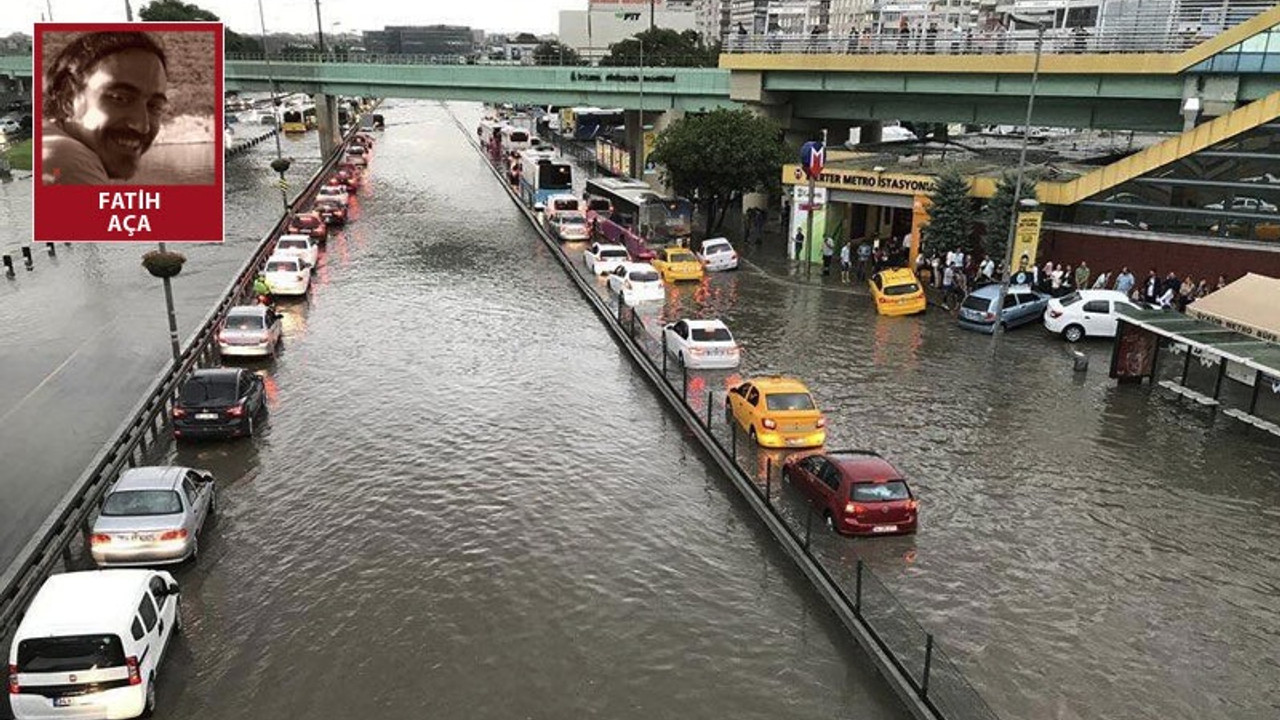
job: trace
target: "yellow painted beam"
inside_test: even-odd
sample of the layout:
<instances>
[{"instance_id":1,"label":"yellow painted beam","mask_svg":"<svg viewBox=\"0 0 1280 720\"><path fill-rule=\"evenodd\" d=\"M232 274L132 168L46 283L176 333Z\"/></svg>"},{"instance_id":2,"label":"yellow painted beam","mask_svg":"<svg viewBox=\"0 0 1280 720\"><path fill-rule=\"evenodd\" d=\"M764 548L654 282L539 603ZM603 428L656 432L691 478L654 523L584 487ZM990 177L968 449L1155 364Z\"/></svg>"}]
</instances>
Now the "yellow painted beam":
<instances>
[{"instance_id":1,"label":"yellow painted beam","mask_svg":"<svg viewBox=\"0 0 1280 720\"><path fill-rule=\"evenodd\" d=\"M1030 54L985 55L863 54L744 53L720 55L719 66L723 69L761 71L956 73L977 74L1031 74L1035 57ZM1280 24L1280 3L1216 36L1180 53L1042 54L1040 72L1047 74L1177 74L1245 40Z\"/></svg>"}]
</instances>

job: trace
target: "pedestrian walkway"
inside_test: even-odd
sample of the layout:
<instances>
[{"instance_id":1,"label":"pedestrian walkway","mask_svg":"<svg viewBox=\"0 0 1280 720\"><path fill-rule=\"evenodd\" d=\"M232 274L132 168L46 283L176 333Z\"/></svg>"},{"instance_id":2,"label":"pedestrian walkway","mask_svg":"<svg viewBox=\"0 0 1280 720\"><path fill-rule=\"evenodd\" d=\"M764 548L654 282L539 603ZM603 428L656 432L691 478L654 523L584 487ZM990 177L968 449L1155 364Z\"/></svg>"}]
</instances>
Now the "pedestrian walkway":
<instances>
[{"instance_id":1,"label":"pedestrian walkway","mask_svg":"<svg viewBox=\"0 0 1280 720\"><path fill-rule=\"evenodd\" d=\"M805 263L791 259L788 255L788 237L778 221L776 213L771 214L765 225L762 238L752 234L750 241L744 242L743 215L735 209L727 213L723 225L717 234L728 238L738 251L745 270L758 272L778 282L799 286L809 286L836 293L869 296L869 290L865 282L858 280L856 273L852 275L850 284L841 282L838 252L829 275L824 277L820 263L807 268Z\"/></svg>"}]
</instances>

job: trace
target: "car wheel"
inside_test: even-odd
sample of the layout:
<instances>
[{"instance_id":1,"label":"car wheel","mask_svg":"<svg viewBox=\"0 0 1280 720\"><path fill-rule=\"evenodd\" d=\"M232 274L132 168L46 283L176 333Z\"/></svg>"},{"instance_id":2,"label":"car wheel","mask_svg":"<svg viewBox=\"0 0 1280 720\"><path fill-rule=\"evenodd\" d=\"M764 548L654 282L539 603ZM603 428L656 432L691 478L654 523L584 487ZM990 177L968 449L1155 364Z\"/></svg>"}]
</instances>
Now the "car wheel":
<instances>
[{"instance_id":1,"label":"car wheel","mask_svg":"<svg viewBox=\"0 0 1280 720\"><path fill-rule=\"evenodd\" d=\"M749 431L749 437L752 442L758 444L758 440L756 431L754 427L751 427Z\"/></svg>"},{"instance_id":2,"label":"car wheel","mask_svg":"<svg viewBox=\"0 0 1280 720\"><path fill-rule=\"evenodd\" d=\"M197 562L199 553L199 544L198 535L193 537L191 550L188 555L187 560L193 564Z\"/></svg>"},{"instance_id":3,"label":"car wheel","mask_svg":"<svg viewBox=\"0 0 1280 720\"><path fill-rule=\"evenodd\" d=\"M175 600L175 611L173 625L173 634L181 634L183 631L183 624L180 601Z\"/></svg>"},{"instance_id":4,"label":"car wheel","mask_svg":"<svg viewBox=\"0 0 1280 720\"><path fill-rule=\"evenodd\" d=\"M155 679L154 674L149 676L144 705L141 717L150 717L154 714L156 703Z\"/></svg>"},{"instance_id":5,"label":"car wheel","mask_svg":"<svg viewBox=\"0 0 1280 720\"><path fill-rule=\"evenodd\" d=\"M1070 343L1077 343L1085 337L1085 332L1082 326L1073 324L1065 328L1062 334L1064 339Z\"/></svg>"},{"instance_id":6,"label":"car wheel","mask_svg":"<svg viewBox=\"0 0 1280 720\"><path fill-rule=\"evenodd\" d=\"M211 495L209 503L208 514L211 517L215 515L217 510L217 497L216 493Z\"/></svg>"},{"instance_id":7,"label":"car wheel","mask_svg":"<svg viewBox=\"0 0 1280 720\"><path fill-rule=\"evenodd\" d=\"M247 437L252 437L254 434L254 417L251 415L246 417L242 425L242 432Z\"/></svg>"},{"instance_id":8,"label":"car wheel","mask_svg":"<svg viewBox=\"0 0 1280 720\"><path fill-rule=\"evenodd\" d=\"M686 363L685 362L685 358L683 352L679 352L677 357L678 365L679 367L684 368Z\"/></svg>"}]
</instances>

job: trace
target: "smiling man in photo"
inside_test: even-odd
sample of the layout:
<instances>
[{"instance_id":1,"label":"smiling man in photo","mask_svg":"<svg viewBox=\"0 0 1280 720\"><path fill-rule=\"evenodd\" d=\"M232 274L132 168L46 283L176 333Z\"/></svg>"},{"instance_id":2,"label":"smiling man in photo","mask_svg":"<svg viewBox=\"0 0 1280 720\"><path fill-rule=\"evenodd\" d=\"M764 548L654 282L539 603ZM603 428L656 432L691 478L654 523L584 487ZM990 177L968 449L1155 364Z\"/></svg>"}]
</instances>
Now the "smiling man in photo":
<instances>
[{"instance_id":1,"label":"smiling man in photo","mask_svg":"<svg viewBox=\"0 0 1280 720\"><path fill-rule=\"evenodd\" d=\"M155 140L167 106L168 69L165 51L155 39L143 32L113 31L87 33L75 39L57 54L44 76L42 140L43 183L47 185L107 184L132 178L137 173L141 159Z\"/></svg>"}]
</instances>

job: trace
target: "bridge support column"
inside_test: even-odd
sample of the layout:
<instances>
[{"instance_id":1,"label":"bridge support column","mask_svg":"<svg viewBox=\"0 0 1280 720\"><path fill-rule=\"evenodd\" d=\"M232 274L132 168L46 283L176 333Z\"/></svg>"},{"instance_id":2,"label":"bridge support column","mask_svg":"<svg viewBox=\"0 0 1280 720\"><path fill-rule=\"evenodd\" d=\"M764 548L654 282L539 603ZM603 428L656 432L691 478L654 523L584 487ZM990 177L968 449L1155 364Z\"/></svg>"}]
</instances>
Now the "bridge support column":
<instances>
[{"instance_id":1,"label":"bridge support column","mask_svg":"<svg viewBox=\"0 0 1280 720\"><path fill-rule=\"evenodd\" d=\"M338 103L336 98L325 93L317 93L314 97L317 114L317 121L321 155L326 158L341 142L341 138L338 117Z\"/></svg>"},{"instance_id":2,"label":"bridge support column","mask_svg":"<svg viewBox=\"0 0 1280 720\"><path fill-rule=\"evenodd\" d=\"M625 134L625 143L629 152L631 169L630 176L642 180L644 176L643 155L643 140L644 112L639 110L625 110L624 114Z\"/></svg>"},{"instance_id":3,"label":"bridge support column","mask_svg":"<svg viewBox=\"0 0 1280 720\"><path fill-rule=\"evenodd\" d=\"M685 111L676 109L672 109L654 115L652 111L647 113L649 125L641 139L640 162L644 164L643 155L646 150L652 150L652 144L656 142L658 137L674 122L684 117ZM670 188L665 185L656 166L650 167L643 167L643 174L639 176L658 192L665 195L673 194Z\"/></svg>"}]
</instances>

